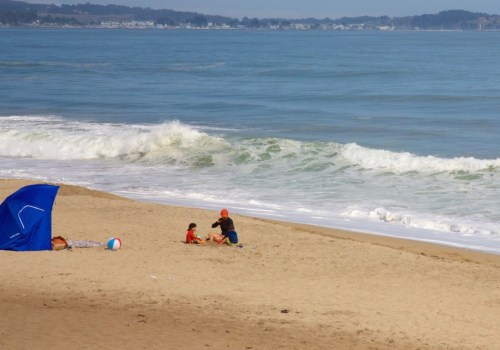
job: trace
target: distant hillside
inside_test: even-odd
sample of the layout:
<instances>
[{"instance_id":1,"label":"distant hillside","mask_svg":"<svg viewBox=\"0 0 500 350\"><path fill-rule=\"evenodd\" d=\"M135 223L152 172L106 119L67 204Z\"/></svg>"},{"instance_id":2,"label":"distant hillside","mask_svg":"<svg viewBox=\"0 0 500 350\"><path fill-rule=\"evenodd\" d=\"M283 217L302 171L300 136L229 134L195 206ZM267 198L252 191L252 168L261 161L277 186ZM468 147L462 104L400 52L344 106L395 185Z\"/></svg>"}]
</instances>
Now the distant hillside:
<instances>
[{"instance_id":1,"label":"distant hillside","mask_svg":"<svg viewBox=\"0 0 500 350\"><path fill-rule=\"evenodd\" d=\"M370 16L350 17L345 17L333 20L328 18L320 20L312 18L308 19L304 19L288 20L293 23L297 22L313 24L334 24L347 26L358 24L363 24L366 28L371 28L383 26L390 26L395 28L412 30L416 29L429 30L500 30L500 15L491 15L483 13L477 13L461 10L448 10L435 14L429 14L401 17L390 17L386 16L374 17Z\"/></svg>"},{"instance_id":2,"label":"distant hillside","mask_svg":"<svg viewBox=\"0 0 500 350\"><path fill-rule=\"evenodd\" d=\"M73 5L62 5L32 4L20 1L6 0L0 0L0 23L14 25L31 24L36 21L43 23L64 24L81 25L81 26L98 23L102 21L153 21L156 23L176 25L175 24L190 22L202 25L209 22L218 23L231 23L238 20L228 17L220 16L202 15L195 12L183 12L166 9L162 10L155 10L148 8L134 7L130 7L118 5L95 5L90 3Z\"/></svg>"},{"instance_id":3,"label":"distant hillside","mask_svg":"<svg viewBox=\"0 0 500 350\"><path fill-rule=\"evenodd\" d=\"M490 15L483 13L476 13L460 10L450 10L441 12L435 15L424 15L411 17L411 26L414 27L429 29L457 29L466 30L489 29L493 30L500 29L500 16L496 15Z\"/></svg>"},{"instance_id":4,"label":"distant hillside","mask_svg":"<svg viewBox=\"0 0 500 350\"><path fill-rule=\"evenodd\" d=\"M62 5L32 4L20 1L8 0L0 0L0 25L18 26L25 25L63 25L80 26L99 25L110 22L148 21L150 26L203 28L207 26L229 28L313 29L358 30L380 30L384 28L406 30L500 30L500 16L483 13L475 13L462 10L455 10L443 11L437 14L430 14L402 17L390 17L386 16L374 17L369 16L353 17L347 17L336 19L325 18L289 19L278 18L262 19L245 17L241 20L222 16L205 15L194 12L182 12L169 9L155 10L148 8L123 6L119 5L97 5L88 3L73 5Z\"/></svg>"}]
</instances>

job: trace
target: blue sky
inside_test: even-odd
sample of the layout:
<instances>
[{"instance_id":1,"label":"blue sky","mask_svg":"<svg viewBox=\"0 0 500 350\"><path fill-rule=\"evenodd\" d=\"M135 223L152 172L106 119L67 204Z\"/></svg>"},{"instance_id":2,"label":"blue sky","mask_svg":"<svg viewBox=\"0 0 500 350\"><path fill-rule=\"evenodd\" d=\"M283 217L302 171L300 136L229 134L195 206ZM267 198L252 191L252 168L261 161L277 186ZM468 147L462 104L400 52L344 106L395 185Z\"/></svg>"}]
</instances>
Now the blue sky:
<instances>
[{"instance_id":1,"label":"blue sky","mask_svg":"<svg viewBox=\"0 0 500 350\"><path fill-rule=\"evenodd\" d=\"M144 7L150 7L156 9L172 9L180 11L192 11L207 14L219 14L227 16L241 18L245 16L262 18L273 17L297 18L312 17L320 18L329 17L333 19L346 16L351 17L365 15L377 16L386 15L391 17L398 16L429 14L437 13L444 10L461 9L476 12L483 12L491 14L500 14L500 0L494 0L93 0L28 0L27 2L36 3L73 4L89 2L95 4L111 4Z\"/></svg>"}]
</instances>

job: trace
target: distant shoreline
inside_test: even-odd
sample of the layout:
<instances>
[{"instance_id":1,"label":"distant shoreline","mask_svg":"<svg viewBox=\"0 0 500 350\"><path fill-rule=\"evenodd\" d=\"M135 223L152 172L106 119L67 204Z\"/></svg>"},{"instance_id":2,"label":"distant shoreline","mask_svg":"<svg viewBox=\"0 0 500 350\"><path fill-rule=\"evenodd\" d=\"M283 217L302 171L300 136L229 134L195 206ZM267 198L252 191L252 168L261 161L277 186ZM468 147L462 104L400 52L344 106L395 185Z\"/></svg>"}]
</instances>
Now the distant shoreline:
<instances>
[{"instance_id":1,"label":"distant shoreline","mask_svg":"<svg viewBox=\"0 0 500 350\"><path fill-rule=\"evenodd\" d=\"M60 26L54 25L4 25L0 24L0 29L73 29L93 29L116 30L149 30L160 31L164 30L169 31L218 31L222 30L233 31L256 31L295 32L302 32L306 31L317 32L451 32L455 33L460 32L476 32L491 33L500 32L500 29L476 30L450 29L342 29L300 29L292 28L284 29L262 28L220 28L216 27L212 28L203 28L193 27L189 28L181 27L168 27L163 28L153 27L135 27L126 25L113 27L109 26L76 26L64 25Z\"/></svg>"},{"instance_id":2,"label":"distant shoreline","mask_svg":"<svg viewBox=\"0 0 500 350\"><path fill-rule=\"evenodd\" d=\"M244 17L240 19L219 15L207 15L194 12L177 11L170 9L162 9L154 10L150 8L132 7L117 5L99 5L90 3L70 5L29 4L24 2L9 0L2 4L0 11L0 25L23 26L93 27L130 28L144 29L149 28L172 29L259 29L282 30L318 30L361 31L369 30L381 31L404 30L439 30L496 31L500 30L500 15L494 15L463 10L447 10L434 14L425 14L401 17L377 16L344 17L335 19L327 18L254 18Z\"/></svg>"}]
</instances>

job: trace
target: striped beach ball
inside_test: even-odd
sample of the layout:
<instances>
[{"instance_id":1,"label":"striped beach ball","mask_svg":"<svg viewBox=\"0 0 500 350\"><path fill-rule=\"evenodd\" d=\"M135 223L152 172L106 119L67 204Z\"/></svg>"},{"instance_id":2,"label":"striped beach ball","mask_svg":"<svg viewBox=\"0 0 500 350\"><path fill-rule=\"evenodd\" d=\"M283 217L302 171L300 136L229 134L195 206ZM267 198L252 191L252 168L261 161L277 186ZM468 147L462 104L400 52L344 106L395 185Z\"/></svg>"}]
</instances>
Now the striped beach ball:
<instances>
[{"instance_id":1,"label":"striped beach ball","mask_svg":"<svg viewBox=\"0 0 500 350\"><path fill-rule=\"evenodd\" d=\"M108 240L108 244L107 245L108 249L113 250L119 250L121 247L122 243L120 238L113 237Z\"/></svg>"}]
</instances>

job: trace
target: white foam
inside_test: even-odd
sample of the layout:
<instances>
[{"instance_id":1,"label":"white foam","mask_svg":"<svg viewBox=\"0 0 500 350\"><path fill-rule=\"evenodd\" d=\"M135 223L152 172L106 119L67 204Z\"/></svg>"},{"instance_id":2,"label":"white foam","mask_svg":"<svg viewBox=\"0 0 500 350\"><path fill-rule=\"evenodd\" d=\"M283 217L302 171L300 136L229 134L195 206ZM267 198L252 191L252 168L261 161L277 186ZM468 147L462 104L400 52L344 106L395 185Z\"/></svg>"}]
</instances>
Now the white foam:
<instances>
[{"instance_id":1,"label":"white foam","mask_svg":"<svg viewBox=\"0 0 500 350\"><path fill-rule=\"evenodd\" d=\"M176 160L183 159L188 150L194 150L204 147L224 147L225 143L221 138L211 137L190 127L174 121L158 125L99 124L64 121L55 117L26 116L0 117L0 155L12 157L27 157L39 159L72 160L84 160L108 158L120 158L131 161L169 158Z\"/></svg>"},{"instance_id":2,"label":"white foam","mask_svg":"<svg viewBox=\"0 0 500 350\"><path fill-rule=\"evenodd\" d=\"M406 227L432 231L455 233L474 236L479 235L487 235L500 236L500 227L493 223L489 224L482 222L478 222L476 227L469 221L458 219L452 220L448 218L437 216L419 216L416 214L400 212L393 212L383 208L378 208L369 211L358 209L349 208L341 213L342 216L351 218L364 219L372 219L379 220L384 222L393 223Z\"/></svg>"},{"instance_id":3,"label":"white foam","mask_svg":"<svg viewBox=\"0 0 500 350\"><path fill-rule=\"evenodd\" d=\"M487 170L492 170L500 167L500 159L482 160L471 157L461 157L448 159L431 156L419 156L406 152L399 153L390 151L365 148L353 143L341 146L342 156L348 161L365 169L372 169L389 170L397 173L401 173L413 171L423 172L462 171L469 171L473 172Z\"/></svg>"},{"instance_id":4,"label":"white foam","mask_svg":"<svg viewBox=\"0 0 500 350\"><path fill-rule=\"evenodd\" d=\"M500 167L500 159L483 160L470 157L442 158L431 156L420 156L409 153L366 148L353 143L343 145L332 142L305 142L275 138L233 139L212 135L201 131L196 127L173 121L153 125L96 123L71 121L55 116L12 116L0 118L0 156L64 160L117 159L130 162L162 162L200 167L217 165L221 166L236 165L243 172L267 171L268 167L278 167L284 172L306 172L315 174L348 166L381 171L388 171L398 174L410 172L432 173L462 171L469 172L489 171L496 172Z\"/></svg>"}]
</instances>

